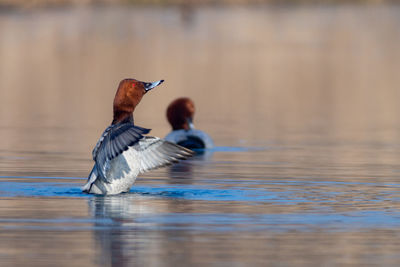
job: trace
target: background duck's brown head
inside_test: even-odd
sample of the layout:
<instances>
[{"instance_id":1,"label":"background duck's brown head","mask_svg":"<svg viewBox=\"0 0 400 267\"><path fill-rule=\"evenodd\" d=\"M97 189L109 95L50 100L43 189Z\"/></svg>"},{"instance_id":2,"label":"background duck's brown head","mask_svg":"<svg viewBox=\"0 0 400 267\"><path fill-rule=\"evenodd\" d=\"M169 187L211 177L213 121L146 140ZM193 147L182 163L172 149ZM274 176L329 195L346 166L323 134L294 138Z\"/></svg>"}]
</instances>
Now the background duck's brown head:
<instances>
[{"instance_id":1,"label":"background duck's brown head","mask_svg":"<svg viewBox=\"0 0 400 267\"><path fill-rule=\"evenodd\" d=\"M170 104L167 109L167 118L173 129L173 130L177 130L182 129L188 130L191 128L190 124L192 123L195 110L194 102L190 99L186 97L182 97L184 98L179 98L170 103Z\"/></svg>"}]
</instances>

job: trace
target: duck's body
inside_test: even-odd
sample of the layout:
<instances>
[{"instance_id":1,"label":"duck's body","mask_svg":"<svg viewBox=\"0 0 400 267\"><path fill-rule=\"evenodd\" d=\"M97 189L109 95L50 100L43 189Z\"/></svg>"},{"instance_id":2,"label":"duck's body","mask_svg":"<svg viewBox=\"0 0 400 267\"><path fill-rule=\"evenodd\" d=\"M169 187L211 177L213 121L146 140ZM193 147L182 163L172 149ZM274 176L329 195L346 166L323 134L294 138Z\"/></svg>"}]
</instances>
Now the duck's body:
<instances>
[{"instance_id":1,"label":"duck's body","mask_svg":"<svg viewBox=\"0 0 400 267\"><path fill-rule=\"evenodd\" d=\"M175 130L171 131L164 139L167 141L174 143L187 148L190 149L208 149L213 147L214 145L212 138L206 133L200 130L196 129L192 128L194 129L184 130L186 129Z\"/></svg>"},{"instance_id":2,"label":"duck's body","mask_svg":"<svg viewBox=\"0 0 400 267\"><path fill-rule=\"evenodd\" d=\"M87 183L83 186L82 190L87 193L100 194L117 194L128 191L134 183L138 174L167 165L192 155L192 151L156 137L142 136L151 130L134 125L132 113L135 107L140 101L141 97L149 90L160 84L162 81L151 83L145 83L130 79L121 82L114 101L114 119L112 123L104 132L97 143L92 153L95 164L88 178Z\"/></svg>"},{"instance_id":3,"label":"duck's body","mask_svg":"<svg viewBox=\"0 0 400 267\"><path fill-rule=\"evenodd\" d=\"M191 155L191 152L187 150L183 150L175 145L156 137L143 137L138 143L130 147L120 155L108 162L106 166L104 166L105 172L105 177L99 176L99 171L96 165L94 166L86 184L83 189L86 193L103 194L117 194L129 191L139 174L146 172L150 170L164 166L183 158Z\"/></svg>"},{"instance_id":4,"label":"duck's body","mask_svg":"<svg viewBox=\"0 0 400 267\"><path fill-rule=\"evenodd\" d=\"M172 131L165 137L165 141L166 140L179 145L185 147L189 149L208 149L213 147L214 145L212 138L206 133L200 130L194 128L193 119L195 111L194 102L190 99L185 97L183 98L179 98L175 100L168 106L167 111L167 118L172 127Z\"/></svg>"}]
</instances>

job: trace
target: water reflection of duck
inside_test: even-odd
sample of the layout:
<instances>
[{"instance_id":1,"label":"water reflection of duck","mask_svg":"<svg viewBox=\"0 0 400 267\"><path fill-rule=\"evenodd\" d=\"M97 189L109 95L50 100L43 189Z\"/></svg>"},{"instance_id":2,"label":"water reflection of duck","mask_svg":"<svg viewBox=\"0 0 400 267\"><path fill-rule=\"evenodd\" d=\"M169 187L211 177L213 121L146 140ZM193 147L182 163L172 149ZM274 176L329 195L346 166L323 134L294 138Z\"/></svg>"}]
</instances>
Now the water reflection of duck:
<instances>
[{"instance_id":1,"label":"water reflection of duck","mask_svg":"<svg viewBox=\"0 0 400 267\"><path fill-rule=\"evenodd\" d=\"M158 244L148 237L148 231L136 231L142 225L135 220L146 214L155 213L151 206L147 205L140 196L133 194L123 194L115 196L98 196L88 199L89 210L95 221L94 226L96 230L93 233L94 240L99 250L97 261L104 266L135 266L139 259L145 258L143 251L148 252L149 248L159 250ZM133 249L136 253L131 253Z\"/></svg>"},{"instance_id":2,"label":"water reflection of duck","mask_svg":"<svg viewBox=\"0 0 400 267\"><path fill-rule=\"evenodd\" d=\"M182 97L184 98L179 98L170 103L167 109L167 118L172 127L172 131L164 139L187 148L196 150L207 149L211 148L214 146L212 138L206 133L200 130L194 128L193 121L195 110L194 102L190 98Z\"/></svg>"},{"instance_id":3,"label":"water reflection of duck","mask_svg":"<svg viewBox=\"0 0 400 267\"><path fill-rule=\"evenodd\" d=\"M97 143L92 153L95 164L88 178L87 182L82 189L84 192L98 194L117 194L128 191L135 181L138 174L176 162L179 159L183 159L194 154L190 150L159 138L155 137L145 136L150 130L134 125L133 112L145 94L153 88L161 84L163 80L151 83L142 82L134 79L124 79L120 83L114 99L114 117L112 123L104 132Z\"/></svg>"}]
</instances>

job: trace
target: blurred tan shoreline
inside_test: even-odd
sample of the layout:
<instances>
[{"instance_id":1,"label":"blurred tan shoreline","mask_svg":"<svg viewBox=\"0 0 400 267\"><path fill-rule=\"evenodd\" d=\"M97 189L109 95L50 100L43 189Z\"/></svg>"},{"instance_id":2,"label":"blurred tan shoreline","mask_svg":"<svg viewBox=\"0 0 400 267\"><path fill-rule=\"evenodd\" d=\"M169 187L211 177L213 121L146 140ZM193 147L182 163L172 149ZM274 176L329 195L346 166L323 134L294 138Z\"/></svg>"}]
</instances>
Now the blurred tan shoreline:
<instances>
[{"instance_id":1,"label":"blurred tan shoreline","mask_svg":"<svg viewBox=\"0 0 400 267\"><path fill-rule=\"evenodd\" d=\"M32 8L55 7L84 6L97 5L137 5L160 6L189 6L193 7L206 5L210 6L233 5L329 5L352 4L358 4L362 5L367 4L398 4L399 0L0 0L0 9L17 8Z\"/></svg>"},{"instance_id":2,"label":"blurred tan shoreline","mask_svg":"<svg viewBox=\"0 0 400 267\"><path fill-rule=\"evenodd\" d=\"M396 138L396 130L400 122L399 91L400 45L400 6L390 5L376 7L347 5L334 7L262 8L257 7L197 8L187 10L179 7L161 8L112 7L64 8L21 14L17 12L0 16L0 59L0 127L5 127L2 134L8 142L3 146L8 148L25 147L20 138L31 139L31 133L18 127L34 127L39 133L46 129L72 129L71 150L90 151L99 134L112 120L112 102L118 81L128 77L149 81L165 78L165 84L147 97L135 112L135 119L139 126L152 128L155 136L165 136L170 129L165 117L165 108L177 96L187 96L195 99L198 110L195 123L215 137L216 143L241 140L278 139L290 131L308 132L310 128L329 135L334 139L354 133L351 138L360 139L366 132L376 129L389 129L384 138ZM45 132L53 139L56 148L65 141L59 141L59 132ZM43 149L39 141L37 149ZM84 130L88 136L82 138ZM20 132L27 136L18 137Z\"/></svg>"}]
</instances>

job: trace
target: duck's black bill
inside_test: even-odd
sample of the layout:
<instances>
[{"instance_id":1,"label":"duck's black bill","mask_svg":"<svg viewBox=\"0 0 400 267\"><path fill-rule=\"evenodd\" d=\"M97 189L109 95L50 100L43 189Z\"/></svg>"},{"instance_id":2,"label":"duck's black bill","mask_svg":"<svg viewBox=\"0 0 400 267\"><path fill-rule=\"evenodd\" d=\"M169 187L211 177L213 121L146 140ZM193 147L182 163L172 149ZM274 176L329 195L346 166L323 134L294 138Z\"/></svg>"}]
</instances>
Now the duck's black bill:
<instances>
[{"instance_id":1,"label":"duck's black bill","mask_svg":"<svg viewBox=\"0 0 400 267\"><path fill-rule=\"evenodd\" d=\"M143 82L145 89L146 92L150 90L164 82L164 80L160 80L155 82L150 83L146 82Z\"/></svg>"}]
</instances>

